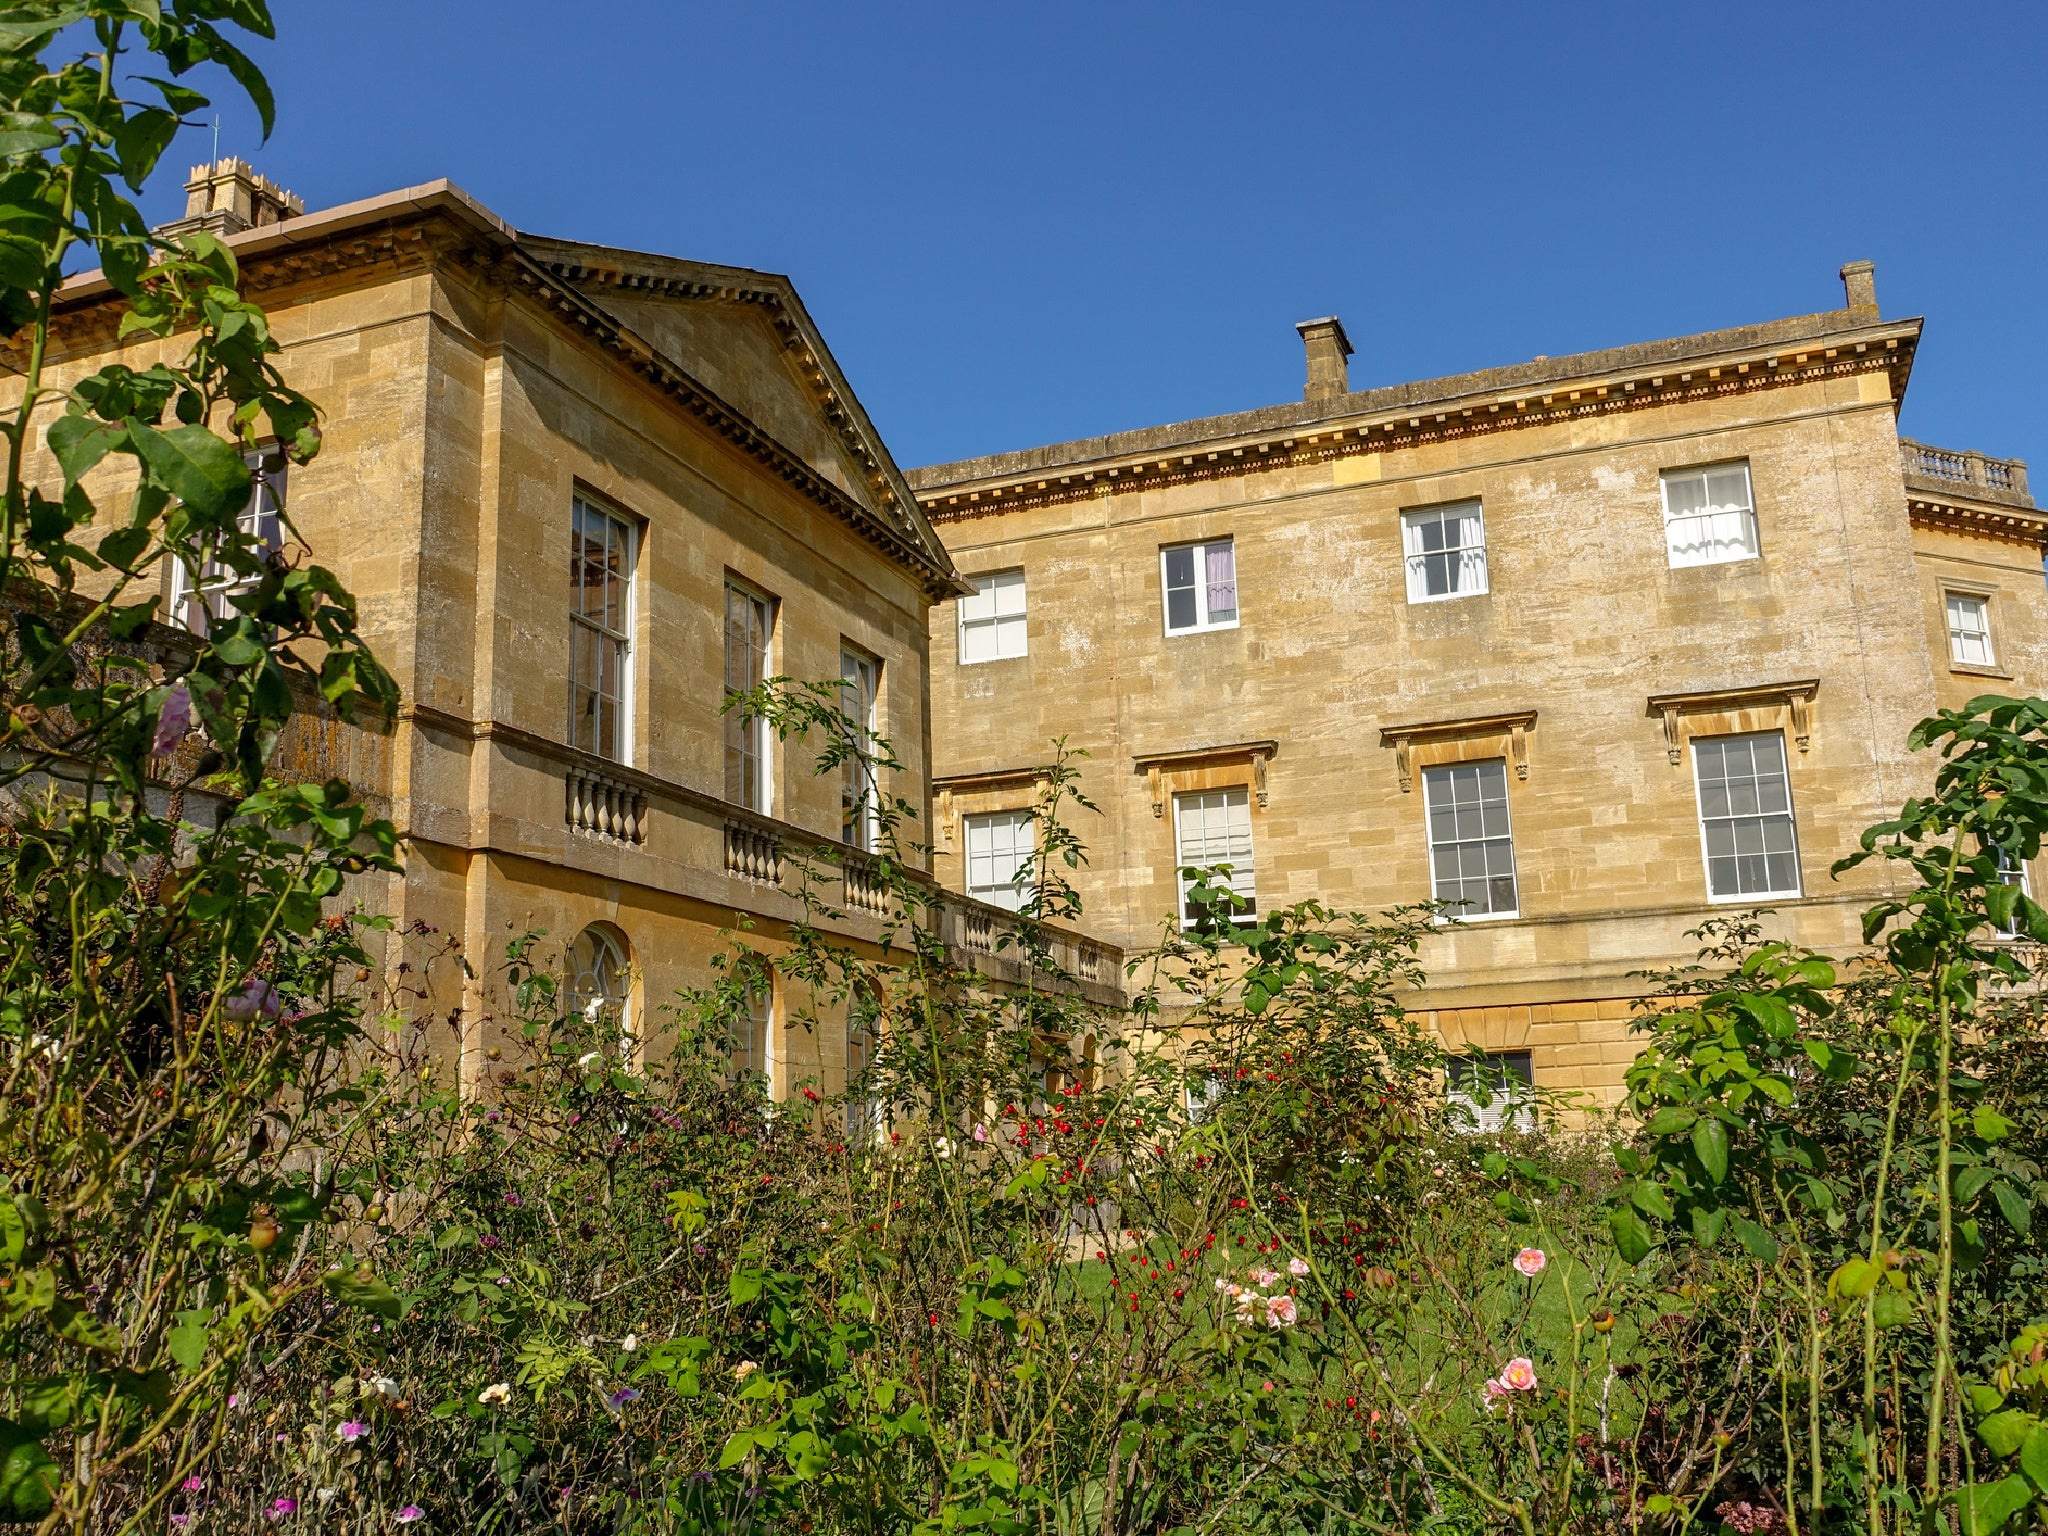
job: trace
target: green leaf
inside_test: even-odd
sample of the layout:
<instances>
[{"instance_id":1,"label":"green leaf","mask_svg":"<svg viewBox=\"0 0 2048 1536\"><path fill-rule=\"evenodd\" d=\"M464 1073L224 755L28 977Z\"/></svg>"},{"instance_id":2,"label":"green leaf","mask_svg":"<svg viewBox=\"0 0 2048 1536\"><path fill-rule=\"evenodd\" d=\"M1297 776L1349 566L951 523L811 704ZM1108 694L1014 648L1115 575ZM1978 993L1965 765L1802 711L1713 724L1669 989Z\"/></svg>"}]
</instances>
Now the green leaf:
<instances>
[{"instance_id":1,"label":"green leaf","mask_svg":"<svg viewBox=\"0 0 2048 1536\"><path fill-rule=\"evenodd\" d=\"M1910 1296L1901 1291L1885 1288L1874 1295L1871 1302L1873 1322L1877 1328L1889 1328L1903 1325L1910 1321L1912 1314L1912 1302Z\"/></svg>"},{"instance_id":2,"label":"green leaf","mask_svg":"<svg viewBox=\"0 0 2048 1536\"><path fill-rule=\"evenodd\" d=\"M251 491L251 474L238 450L203 426L180 426L163 432L130 417L125 424L133 447L156 480L206 522L220 524L247 504Z\"/></svg>"},{"instance_id":3,"label":"green leaf","mask_svg":"<svg viewBox=\"0 0 2048 1536\"><path fill-rule=\"evenodd\" d=\"M2022 1192L2009 1183L2001 1181L1993 1186L1993 1195L2008 1224L2021 1236L2026 1236L2030 1230L2031 1220L2030 1202Z\"/></svg>"},{"instance_id":4,"label":"green leaf","mask_svg":"<svg viewBox=\"0 0 2048 1536\"><path fill-rule=\"evenodd\" d=\"M1669 1106L1660 1110L1644 1124L1645 1134L1656 1136L1679 1134L1691 1127L1697 1118L1696 1110L1679 1106Z\"/></svg>"},{"instance_id":5,"label":"green leaf","mask_svg":"<svg viewBox=\"0 0 2048 1536\"><path fill-rule=\"evenodd\" d=\"M19 1210L10 1196L0 1195L0 1261L11 1267L19 1262L25 1250L27 1235L27 1226Z\"/></svg>"},{"instance_id":6,"label":"green leaf","mask_svg":"<svg viewBox=\"0 0 2048 1536\"><path fill-rule=\"evenodd\" d=\"M2014 1127L2012 1122L1988 1105L1978 1105L1972 1113L1972 1123L1976 1136L1987 1142L1995 1142L2010 1134Z\"/></svg>"},{"instance_id":7,"label":"green leaf","mask_svg":"<svg viewBox=\"0 0 2048 1536\"><path fill-rule=\"evenodd\" d=\"M338 1302L377 1313L394 1321L402 1315L403 1307L399 1297L386 1282L379 1278L357 1272L337 1271L328 1274L324 1282L327 1290Z\"/></svg>"},{"instance_id":8,"label":"green leaf","mask_svg":"<svg viewBox=\"0 0 2048 1536\"><path fill-rule=\"evenodd\" d=\"M62 1476L56 1463L27 1429L9 1420L0 1419L0 1521L19 1522L41 1520L50 1511Z\"/></svg>"},{"instance_id":9,"label":"green leaf","mask_svg":"<svg viewBox=\"0 0 2048 1536\"><path fill-rule=\"evenodd\" d=\"M2020 1467L2042 1493L2048 1493L2048 1426L2037 1426L2028 1436L2020 1449Z\"/></svg>"},{"instance_id":10,"label":"green leaf","mask_svg":"<svg viewBox=\"0 0 2048 1536\"><path fill-rule=\"evenodd\" d=\"M185 1325L171 1329L166 1338L166 1346L174 1361L187 1373L197 1372L204 1360L210 1341L210 1331L201 1326Z\"/></svg>"},{"instance_id":11,"label":"green leaf","mask_svg":"<svg viewBox=\"0 0 2048 1536\"><path fill-rule=\"evenodd\" d=\"M1976 1483L1965 1486L1959 1493L1958 1504L1963 1536L1991 1536L2013 1515L2025 1507L2032 1500L2032 1488L2025 1477L2015 1474L1991 1484Z\"/></svg>"},{"instance_id":12,"label":"green leaf","mask_svg":"<svg viewBox=\"0 0 2048 1536\"><path fill-rule=\"evenodd\" d=\"M0 157L37 152L57 147L64 142L64 134L47 118L37 114L21 112L0 113ZM9 28L6 23L0 23L0 37L4 37Z\"/></svg>"},{"instance_id":13,"label":"green leaf","mask_svg":"<svg viewBox=\"0 0 2048 1536\"><path fill-rule=\"evenodd\" d=\"M83 414L67 414L52 421L46 433L47 442L69 482L76 482L92 469L107 453L121 447L127 439L127 429L120 424L101 422Z\"/></svg>"},{"instance_id":14,"label":"green leaf","mask_svg":"<svg viewBox=\"0 0 2048 1536\"><path fill-rule=\"evenodd\" d=\"M1779 1244L1769 1231L1757 1223L1741 1215L1734 1215L1731 1219L1731 1227L1742 1246L1761 1262L1774 1263L1779 1255Z\"/></svg>"},{"instance_id":15,"label":"green leaf","mask_svg":"<svg viewBox=\"0 0 2048 1536\"><path fill-rule=\"evenodd\" d=\"M1697 1121L1693 1127L1691 1138L1693 1149L1712 1182L1718 1184L1725 1181L1728 1171L1729 1141L1726 1127L1718 1118L1707 1117Z\"/></svg>"},{"instance_id":16,"label":"green leaf","mask_svg":"<svg viewBox=\"0 0 2048 1536\"><path fill-rule=\"evenodd\" d=\"M1849 1259L1836 1269L1829 1279L1828 1288L1831 1294L1852 1299L1859 1299L1869 1295L1875 1289L1882 1274L1881 1267L1860 1256Z\"/></svg>"},{"instance_id":17,"label":"green leaf","mask_svg":"<svg viewBox=\"0 0 2048 1536\"><path fill-rule=\"evenodd\" d=\"M2023 1409L2010 1409L1988 1416L1976 1427L1979 1438L1999 1457L2013 1456L2040 1425L2039 1417Z\"/></svg>"},{"instance_id":18,"label":"green leaf","mask_svg":"<svg viewBox=\"0 0 2048 1536\"><path fill-rule=\"evenodd\" d=\"M1611 1212L1609 1220L1611 1234L1617 1251L1624 1261L1632 1265L1640 1263L1651 1252L1652 1244L1650 1234L1634 1211L1623 1205Z\"/></svg>"}]
</instances>

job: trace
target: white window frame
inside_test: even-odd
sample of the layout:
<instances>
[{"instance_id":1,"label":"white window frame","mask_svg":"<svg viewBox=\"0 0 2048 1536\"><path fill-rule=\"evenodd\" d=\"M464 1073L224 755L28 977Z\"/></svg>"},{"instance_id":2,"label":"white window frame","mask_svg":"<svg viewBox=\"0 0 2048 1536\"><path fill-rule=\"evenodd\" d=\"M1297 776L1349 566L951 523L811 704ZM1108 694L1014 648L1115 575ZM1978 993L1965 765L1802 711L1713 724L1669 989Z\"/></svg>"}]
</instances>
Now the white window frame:
<instances>
[{"instance_id":1,"label":"white window frame","mask_svg":"<svg viewBox=\"0 0 2048 1536\"><path fill-rule=\"evenodd\" d=\"M600 522L608 535L617 532L621 553L619 622L616 627L583 611L573 594L570 618L569 697L569 733L571 746L607 760L631 765L634 751L635 661L633 638L637 616L636 588L638 528L632 519L580 492L572 500L571 588L582 553L580 533L587 520ZM619 688L615 703L618 724L615 751L607 752L602 741L586 745L578 727L575 655L578 631L588 631L596 645L609 647L619 673Z\"/></svg>"},{"instance_id":2,"label":"white window frame","mask_svg":"<svg viewBox=\"0 0 2048 1536\"><path fill-rule=\"evenodd\" d=\"M1992 594L1971 589L1945 586L1943 590L1943 609L1949 644L1952 667L1989 670L1997 667L1997 652L1993 637L1991 619ZM1958 628L1956 606L1964 604L1975 605L1981 628L1974 632ZM1969 638L1980 639L1984 654L1980 660L1961 654L1961 645Z\"/></svg>"},{"instance_id":3,"label":"white window frame","mask_svg":"<svg viewBox=\"0 0 2048 1536\"><path fill-rule=\"evenodd\" d=\"M1246 908L1232 908L1226 915L1241 927L1257 920L1256 843L1250 820L1250 794L1248 786L1226 786L1213 789L1180 792L1173 795L1175 875L1181 929L1192 929L1198 920L1187 914L1187 896L1195 883L1180 872L1188 867L1203 868L1214 863L1230 863L1232 867L1226 883L1234 894L1246 897L1251 904ZM1228 823L1234 810L1243 807L1246 850L1244 861L1196 859L1187 857L1183 821L1190 802L1221 797ZM1240 889L1240 880L1248 884L1250 889Z\"/></svg>"},{"instance_id":4,"label":"white window frame","mask_svg":"<svg viewBox=\"0 0 2048 1536\"><path fill-rule=\"evenodd\" d=\"M2000 884L2018 886L2022 895L2031 898L2031 884L2026 862L2012 859L2002 848L1993 850L1997 865L1997 878ZM2026 936L2024 929L2016 922L2010 927L1994 925L1992 931L1997 938L2005 940L2017 940Z\"/></svg>"},{"instance_id":5,"label":"white window frame","mask_svg":"<svg viewBox=\"0 0 2048 1536\"><path fill-rule=\"evenodd\" d=\"M1036 821L1028 809L981 812L962 816L963 885L970 898L1010 911L1018 911L1035 896ZM1023 862L1017 867L1023 878L1006 885L989 882L975 882L973 875L975 857L974 840L977 829L993 831L999 822L1011 830L1010 851L1014 856L1019 853L1015 835L1016 828L1023 827L1025 841L1021 853ZM995 854L992 848L987 856L993 858Z\"/></svg>"},{"instance_id":6,"label":"white window frame","mask_svg":"<svg viewBox=\"0 0 2048 1536\"><path fill-rule=\"evenodd\" d=\"M631 1055L634 1039L630 958L623 943L607 925L588 924L572 943L565 959L570 1007L593 1022L594 1012L608 1006L615 1009L625 1054Z\"/></svg>"},{"instance_id":7,"label":"white window frame","mask_svg":"<svg viewBox=\"0 0 2048 1536\"><path fill-rule=\"evenodd\" d=\"M170 560L170 589L166 611L170 624L202 637L209 633L211 623L229 621L242 616L229 599L260 584L261 576L243 576L209 558L198 573L190 572L182 560ZM290 464L280 444L270 443L242 455L253 476L249 501L236 516L240 531L259 537L273 554L283 549L283 511Z\"/></svg>"},{"instance_id":8,"label":"white window frame","mask_svg":"<svg viewBox=\"0 0 2048 1536\"><path fill-rule=\"evenodd\" d=\"M749 1032L747 1065L740 1065L737 1050L729 1057L735 1080L741 1072L757 1073L766 1081L769 1099L774 1099L776 1084L774 1066L773 1044L777 996L776 978L771 968L757 980L750 980L745 989L746 1010L741 1023Z\"/></svg>"},{"instance_id":9,"label":"white window frame","mask_svg":"<svg viewBox=\"0 0 2048 1536\"><path fill-rule=\"evenodd\" d=\"M842 843L860 852L876 852L880 834L879 802L881 787L874 754L881 670L881 661L868 653L843 642L841 707L854 729L848 731L848 754L842 766Z\"/></svg>"},{"instance_id":10,"label":"white window frame","mask_svg":"<svg viewBox=\"0 0 2048 1536\"><path fill-rule=\"evenodd\" d=\"M1479 497L1403 511L1400 516L1408 603L1415 604L1455 600L1490 592L1483 505ZM1461 521L1469 517L1478 527L1477 543L1462 543L1437 550L1425 549L1423 541L1424 530L1432 524L1441 527L1446 517L1454 516ZM1428 559L1433 556L1442 557L1457 556L1454 580L1461 583L1440 594L1428 591ZM1461 585L1468 572L1477 577L1473 585Z\"/></svg>"},{"instance_id":11,"label":"white window frame","mask_svg":"<svg viewBox=\"0 0 2048 1536\"><path fill-rule=\"evenodd\" d=\"M977 593L957 599L958 656L961 665L976 665L1028 656L1028 596L1024 569L1020 566L967 577L977 588ZM970 657L970 634L992 636L994 654ZM1014 611L1007 611L1005 605L1014 603Z\"/></svg>"},{"instance_id":12,"label":"white window frame","mask_svg":"<svg viewBox=\"0 0 2048 1536\"><path fill-rule=\"evenodd\" d=\"M1703 877L1710 905L1752 905L1762 901L1803 898L1804 865L1799 846L1797 807L1791 780L1790 761L1782 731L1720 733L1690 738L1692 776L1696 799L1696 817L1699 827ZM1785 773L1786 810L1782 813L1791 826L1794 867L1800 886L1791 889L1715 894L1712 881L1712 855L1707 839L1707 826L1697 752L1701 741L1721 741L1764 737L1776 737ZM1721 817L1716 820L1738 819L1731 817Z\"/></svg>"},{"instance_id":13,"label":"white window frame","mask_svg":"<svg viewBox=\"0 0 2048 1536\"><path fill-rule=\"evenodd\" d=\"M1668 567L1675 569L1736 562L1760 557L1761 551L1753 481L1748 459L1741 459L1660 471L1660 490ZM1746 503L1740 515L1746 518L1747 545L1736 553L1681 557L1672 539L1673 522L1699 523L1730 513L1709 511L1673 513L1671 501L1671 487L1678 482L1699 479L1703 498L1709 480L1734 470L1741 472Z\"/></svg>"},{"instance_id":14,"label":"white window frame","mask_svg":"<svg viewBox=\"0 0 2048 1536\"><path fill-rule=\"evenodd\" d=\"M1537 1105L1533 1101L1533 1059L1530 1051L1486 1052L1487 1062L1501 1061L1508 1064L1502 1075L1502 1089L1498 1094L1489 1091L1490 1102L1482 1108L1446 1069L1446 1104L1452 1112L1452 1130L1465 1134L1495 1134L1507 1128L1527 1135L1538 1129ZM1530 1094L1526 1098L1504 1079L1512 1077L1522 1081ZM1513 1064L1518 1058L1528 1062L1529 1074L1525 1080ZM1471 1065L1470 1055L1452 1057L1452 1061Z\"/></svg>"},{"instance_id":15,"label":"white window frame","mask_svg":"<svg viewBox=\"0 0 2048 1536\"><path fill-rule=\"evenodd\" d=\"M1159 553L1162 605L1162 621L1166 635L1179 635L1239 628L1242 605L1242 595L1235 555L1234 535L1201 541L1185 542L1161 546ZM1176 627L1172 622L1168 570L1169 556L1183 550L1192 552L1194 563L1193 595L1195 599L1196 621ZM1208 551L1226 546L1231 552L1232 592L1235 605L1226 619L1211 618L1207 572Z\"/></svg>"},{"instance_id":16,"label":"white window frame","mask_svg":"<svg viewBox=\"0 0 2048 1536\"><path fill-rule=\"evenodd\" d=\"M722 737L722 758L737 748L742 752L741 782L736 790L729 778L724 783L727 800L759 815L774 815L775 797L773 743L769 722L764 718L742 719L736 709L726 712ZM724 610L721 615L723 670L721 676L722 701L734 697L737 691L732 680L732 604L735 596L760 606L762 625L760 667L761 681L774 674L774 656L779 605L774 597L729 574L724 579ZM749 748L757 765L756 804L745 799L744 758Z\"/></svg>"},{"instance_id":17,"label":"white window frame","mask_svg":"<svg viewBox=\"0 0 2048 1536\"><path fill-rule=\"evenodd\" d=\"M1431 814L1434 804L1431 775L1448 773L1456 768L1497 762L1503 774L1503 809L1509 823L1506 835L1510 866L1509 877L1514 882L1515 904L1512 910L1483 912L1449 911L1436 914L1437 923L1473 923L1520 918L1520 892L1519 869L1514 850L1511 799L1506 790L1506 759L1471 759L1432 764L1422 769L1424 797L1424 829L1432 898L1436 899L1435 855L1439 845L1435 840ZM1453 839L1451 846L1460 846L1474 839ZM1495 839L1483 837L1475 841L1489 842Z\"/></svg>"}]
</instances>

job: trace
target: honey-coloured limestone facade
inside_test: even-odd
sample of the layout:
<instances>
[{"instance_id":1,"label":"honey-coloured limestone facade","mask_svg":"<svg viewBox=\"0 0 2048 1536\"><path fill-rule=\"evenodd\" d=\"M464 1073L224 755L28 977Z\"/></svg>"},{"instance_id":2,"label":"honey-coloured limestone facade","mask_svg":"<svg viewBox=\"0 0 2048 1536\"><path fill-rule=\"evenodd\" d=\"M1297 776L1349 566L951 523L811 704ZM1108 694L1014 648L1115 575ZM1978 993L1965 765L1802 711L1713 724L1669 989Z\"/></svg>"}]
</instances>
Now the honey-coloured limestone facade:
<instances>
[{"instance_id":1,"label":"honey-coloured limestone facade","mask_svg":"<svg viewBox=\"0 0 2048 1536\"><path fill-rule=\"evenodd\" d=\"M300 778L347 777L405 836L403 876L364 878L352 893L370 909L459 939L478 979L441 968L449 1060L472 1086L495 1070L494 973L509 939L545 929L543 955L573 949L572 983L624 1011L643 1050L661 1049L663 1006L681 989L705 986L736 931L773 956L800 914L790 851L823 844L845 850L828 931L875 957L887 915L858 832L849 835L840 777L813 774L814 750L721 712L729 690L771 677L860 680L859 706L902 763L882 792L929 807L928 610L959 587L949 558L788 280L772 274L523 234L444 180L313 213L236 161L195 169L184 226L224 235L282 347L278 369L323 408L323 450L305 466L267 459L268 489L290 512L280 556L325 563L357 597L363 631L404 695L396 719L348 726L308 711L282 746L279 771ZM779 1098L806 1079L838 1093L847 1067L843 1012L806 1031L794 1023L816 1005L780 979L742 1049ZM112 361L143 369L187 343L117 338L121 299L93 272L62 290L47 381L58 388ZM166 571L162 609L175 625L203 629L208 594ZM1003 972L966 903L954 901L936 916L982 966ZM1059 941L1113 1000L1118 957L1072 934ZM59 471L44 449L29 472L54 488ZM106 509L124 505L112 478L93 488Z\"/></svg>"},{"instance_id":2,"label":"honey-coloured limestone facade","mask_svg":"<svg viewBox=\"0 0 2048 1536\"><path fill-rule=\"evenodd\" d=\"M1001 900L1035 777L1056 736L1085 751L1078 786L1102 811L1079 822L1092 859L1078 880L1086 927L1123 947L1146 944L1178 911L1182 865L1230 862L1261 910L1312 898L1345 910L1463 899L1424 946L1427 986L1411 999L1452 1045L1501 1054L1541 1084L1613 1103L1637 1046L1628 1026L1642 971L1691 961L1702 920L1767 907L1766 932L1842 956L1860 950L1859 915L1895 878L1882 864L1831 876L1861 831L1931 783L1931 764L1905 747L1915 721L1983 692L2037 694L2048 679L2047 519L2033 507L2022 464L1902 440L1897 423L1923 323L1881 318L1869 263L1850 263L1840 310L1389 388L1349 389L1350 340L1334 317L1302 323L1308 382L1302 402L925 468L908 477L973 594L934 607L930 649L938 875L949 887Z\"/></svg>"}]
</instances>

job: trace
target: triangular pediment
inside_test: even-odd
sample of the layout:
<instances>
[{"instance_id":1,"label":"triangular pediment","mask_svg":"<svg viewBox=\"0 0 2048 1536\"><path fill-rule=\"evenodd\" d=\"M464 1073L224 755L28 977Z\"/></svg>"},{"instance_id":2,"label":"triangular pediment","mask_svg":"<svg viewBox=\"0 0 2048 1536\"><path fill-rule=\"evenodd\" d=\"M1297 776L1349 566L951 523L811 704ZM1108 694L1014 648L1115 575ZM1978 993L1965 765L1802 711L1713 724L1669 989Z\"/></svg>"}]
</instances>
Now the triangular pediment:
<instances>
[{"instance_id":1,"label":"triangular pediment","mask_svg":"<svg viewBox=\"0 0 2048 1536\"><path fill-rule=\"evenodd\" d=\"M520 250L746 421L747 425L845 497L915 556L924 580L949 587L956 583L951 560L787 279L777 274L520 234Z\"/></svg>"}]
</instances>

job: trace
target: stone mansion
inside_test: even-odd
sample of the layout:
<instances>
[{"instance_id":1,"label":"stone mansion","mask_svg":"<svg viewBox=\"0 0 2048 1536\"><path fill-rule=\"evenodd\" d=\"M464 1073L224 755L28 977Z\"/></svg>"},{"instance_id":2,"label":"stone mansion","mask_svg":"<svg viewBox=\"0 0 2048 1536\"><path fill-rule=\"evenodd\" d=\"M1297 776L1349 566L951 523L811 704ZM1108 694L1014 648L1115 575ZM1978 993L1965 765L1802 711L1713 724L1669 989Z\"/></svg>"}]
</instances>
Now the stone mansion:
<instances>
[{"instance_id":1,"label":"stone mansion","mask_svg":"<svg viewBox=\"0 0 2048 1536\"><path fill-rule=\"evenodd\" d=\"M283 346L278 367L327 411L320 457L270 476L246 515L309 546L358 596L363 628L403 688L404 708L380 731L308 722L287 747L287 773L349 776L407 836L406 873L359 894L385 912L458 935L481 966L520 927L545 927L570 953L574 985L657 1037L664 999L712 979L711 957L738 926L773 953L800 913L784 851L826 841L846 852L834 932L878 955L889 917L867 876L867 818L770 733L720 709L731 693L775 675L836 681L901 762L884 791L923 808L944 940L994 976L1005 968L989 937L1019 903L1037 782L1055 736L1086 750L1082 931L1055 936L1080 989L1106 1005L1122 999L1122 958L1180 912L1182 865L1230 863L1232 887L1260 910L1313 897L1341 909L1451 902L1423 957L1430 981L1413 1001L1452 1044L1481 1046L1515 1075L1612 1100L1629 1056L1634 972L1690 958L1688 931L1713 913L1768 906L1772 932L1845 954L1885 869L1833 881L1829 864L1929 777L1903 744L1919 717L1984 691L2039 692L2048 678L2047 528L2018 462L1922 446L1897 432L1922 322L1882 317L1868 263L1846 266L1842 307L1797 318L1415 383L1352 390L1342 323L1304 321L1305 397L1267 408L902 472L786 277L521 232L444 181L313 213L234 159L194 170L184 221L225 236ZM782 1097L811 1080L836 1093L861 1045L776 985L738 1049ZM53 320L56 383L114 360L147 368L158 344L120 334L117 296L94 272L70 281ZM199 630L225 594L202 573L171 573L162 594L169 621ZM485 1073L488 1008L469 1007L457 1058L468 1081Z\"/></svg>"},{"instance_id":2,"label":"stone mansion","mask_svg":"<svg viewBox=\"0 0 2048 1536\"><path fill-rule=\"evenodd\" d=\"M1335 317L1302 322L1307 388L1295 403L925 468L910 474L924 511L974 591L935 608L930 657L941 880L985 900L1004 901L1029 832L1033 771L1055 735L1086 751L1080 787L1103 811L1079 883L1091 932L1138 945L1179 907L1183 867L1231 862L1236 891L1263 907L1314 898L1342 910L1435 900L1454 904L1421 956L1429 979L1418 1006L1454 1046L1479 1046L1519 1077L1612 1101L1634 1049L1627 1026L1642 971L1693 959L1692 930L1713 913L1771 908L1767 932L1841 955L1860 949L1859 914L1892 875L1875 864L1837 882L1829 866L1931 776L1904 744L1916 720L1984 692L2038 693L2048 681L2048 520L2032 505L2023 464L1903 440L1897 426L1923 322L1882 317L1869 262L1843 267L1843 306L1823 313L1408 384L1352 390L1346 330Z\"/></svg>"}]
</instances>

